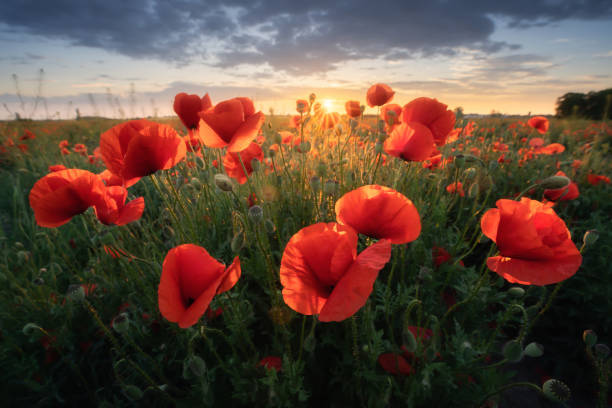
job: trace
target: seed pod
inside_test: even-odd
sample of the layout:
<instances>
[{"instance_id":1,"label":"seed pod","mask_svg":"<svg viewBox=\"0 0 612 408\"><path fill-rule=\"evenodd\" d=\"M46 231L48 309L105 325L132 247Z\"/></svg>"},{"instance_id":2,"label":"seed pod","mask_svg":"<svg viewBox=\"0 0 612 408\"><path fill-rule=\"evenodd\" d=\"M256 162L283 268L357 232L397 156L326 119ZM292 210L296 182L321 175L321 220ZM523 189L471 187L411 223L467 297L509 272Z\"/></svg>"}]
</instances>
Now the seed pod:
<instances>
[{"instance_id":1,"label":"seed pod","mask_svg":"<svg viewBox=\"0 0 612 408\"><path fill-rule=\"evenodd\" d=\"M465 169L463 173L464 174L464 178L469 181L470 180L474 179L477 173L477 171L474 167L470 167L466 169Z\"/></svg>"},{"instance_id":2,"label":"seed pod","mask_svg":"<svg viewBox=\"0 0 612 408\"><path fill-rule=\"evenodd\" d=\"M197 178L195 177L191 178L191 179L189 184L193 187L198 190L202 188L202 186L201 181Z\"/></svg>"},{"instance_id":3,"label":"seed pod","mask_svg":"<svg viewBox=\"0 0 612 408\"><path fill-rule=\"evenodd\" d=\"M325 182L324 189L324 193L328 195L333 195L337 193L339 185L337 181L333 180L330 179Z\"/></svg>"},{"instance_id":4,"label":"seed pod","mask_svg":"<svg viewBox=\"0 0 612 408\"><path fill-rule=\"evenodd\" d=\"M215 174L214 179L216 185L220 190L224 191L229 192L233 190L233 183L231 179L231 178L224 174Z\"/></svg>"},{"instance_id":5,"label":"seed pod","mask_svg":"<svg viewBox=\"0 0 612 408\"><path fill-rule=\"evenodd\" d=\"M416 351L417 347L417 342L415 337L411 330L409 330L407 326L403 328L402 334L402 338L403 344L408 351L412 352Z\"/></svg>"},{"instance_id":6,"label":"seed pod","mask_svg":"<svg viewBox=\"0 0 612 408\"><path fill-rule=\"evenodd\" d=\"M311 143L308 141L303 141L305 142L300 143L297 149L299 153L308 153L311 149Z\"/></svg>"},{"instance_id":7,"label":"seed pod","mask_svg":"<svg viewBox=\"0 0 612 408\"><path fill-rule=\"evenodd\" d=\"M510 362L517 362L522 359L523 351L521 344L515 340L511 340L506 343L503 348L502 352L505 358Z\"/></svg>"},{"instance_id":8,"label":"seed pod","mask_svg":"<svg viewBox=\"0 0 612 408\"><path fill-rule=\"evenodd\" d=\"M543 384L542 389L543 393L550 399L554 401L560 402L564 402L568 400L571 396L571 392L568 386L562 382L558 380L554 379L549 379Z\"/></svg>"},{"instance_id":9,"label":"seed pod","mask_svg":"<svg viewBox=\"0 0 612 408\"><path fill-rule=\"evenodd\" d=\"M240 229L232 238L230 246L233 252L238 253L244 247L245 241L244 232Z\"/></svg>"},{"instance_id":10,"label":"seed pod","mask_svg":"<svg viewBox=\"0 0 612 408\"><path fill-rule=\"evenodd\" d=\"M81 301L85 299L85 291L83 287L79 284L72 284L67 287L66 295L69 300L76 301Z\"/></svg>"},{"instance_id":11,"label":"seed pod","mask_svg":"<svg viewBox=\"0 0 612 408\"><path fill-rule=\"evenodd\" d=\"M524 351L524 355L531 357L539 357L543 355L543 353L544 349L542 345L534 342L532 342L525 347Z\"/></svg>"},{"instance_id":12,"label":"seed pod","mask_svg":"<svg viewBox=\"0 0 612 408\"><path fill-rule=\"evenodd\" d=\"M263 219L263 210L261 206L257 205L254 205L250 207L248 211L248 215L251 220L256 223L260 223Z\"/></svg>"},{"instance_id":13,"label":"seed pod","mask_svg":"<svg viewBox=\"0 0 612 408\"><path fill-rule=\"evenodd\" d=\"M120 314L114 318L111 324L113 328L116 332L121 334L125 333L129 330L130 322L129 317L127 313L122 313Z\"/></svg>"},{"instance_id":14,"label":"seed pod","mask_svg":"<svg viewBox=\"0 0 612 408\"><path fill-rule=\"evenodd\" d=\"M143 392L137 386L133 385L125 385L123 391L126 397L132 401L140 400L143 396Z\"/></svg>"},{"instance_id":15,"label":"seed pod","mask_svg":"<svg viewBox=\"0 0 612 408\"><path fill-rule=\"evenodd\" d=\"M205 375L207 369L206 364L203 359L196 355L192 355L184 360L183 367L183 376L186 380L194 377L197 378L201 377Z\"/></svg>"},{"instance_id":16,"label":"seed pod","mask_svg":"<svg viewBox=\"0 0 612 408\"><path fill-rule=\"evenodd\" d=\"M511 287L507 292L510 297L517 298L517 299L523 297L525 293L525 291L523 288L519 287Z\"/></svg>"}]
</instances>

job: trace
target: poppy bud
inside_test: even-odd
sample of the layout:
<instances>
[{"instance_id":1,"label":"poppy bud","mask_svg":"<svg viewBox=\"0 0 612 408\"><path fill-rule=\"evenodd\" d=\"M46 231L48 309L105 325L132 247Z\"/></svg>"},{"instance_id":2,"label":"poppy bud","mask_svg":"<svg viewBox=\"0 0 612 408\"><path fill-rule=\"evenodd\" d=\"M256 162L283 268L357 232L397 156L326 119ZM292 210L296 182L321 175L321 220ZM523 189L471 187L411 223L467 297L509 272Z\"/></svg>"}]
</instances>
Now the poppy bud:
<instances>
[{"instance_id":1,"label":"poppy bud","mask_svg":"<svg viewBox=\"0 0 612 408\"><path fill-rule=\"evenodd\" d=\"M543 346L540 344L533 342L532 342L525 347L524 352L525 355L531 357L539 357L543 355Z\"/></svg>"},{"instance_id":2,"label":"poppy bud","mask_svg":"<svg viewBox=\"0 0 612 408\"><path fill-rule=\"evenodd\" d=\"M462 156L456 156L453 161L455 166L455 167L460 168L464 166L466 162L465 158Z\"/></svg>"},{"instance_id":3,"label":"poppy bud","mask_svg":"<svg viewBox=\"0 0 612 408\"><path fill-rule=\"evenodd\" d=\"M254 173L260 170L261 168L261 162L258 158L254 158L251 162L251 167Z\"/></svg>"},{"instance_id":4,"label":"poppy bud","mask_svg":"<svg viewBox=\"0 0 612 408\"><path fill-rule=\"evenodd\" d=\"M30 257L30 252L28 251L18 251L17 253L17 257L20 262L24 263L28 261Z\"/></svg>"},{"instance_id":5,"label":"poppy bud","mask_svg":"<svg viewBox=\"0 0 612 408\"><path fill-rule=\"evenodd\" d=\"M468 190L468 197L471 198L475 198L478 196L480 188L478 183L473 183Z\"/></svg>"},{"instance_id":6,"label":"poppy bud","mask_svg":"<svg viewBox=\"0 0 612 408\"><path fill-rule=\"evenodd\" d=\"M132 401L140 400L143 396L143 392L137 386L133 385L125 385L123 391L126 397Z\"/></svg>"},{"instance_id":7,"label":"poppy bud","mask_svg":"<svg viewBox=\"0 0 612 408\"><path fill-rule=\"evenodd\" d=\"M325 194L329 195L333 195L337 193L338 189L338 182L330 179L325 182L324 188L323 190Z\"/></svg>"},{"instance_id":8,"label":"poppy bud","mask_svg":"<svg viewBox=\"0 0 612 408\"><path fill-rule=\"evenodd\" d=\"M233 184L232 180L226 175L224 174L215 174L214 179L216 185L220 190L224 191L229 192L233 190Z\"/></svg>"},{"instance_id":9,"label":"poppy bud","mask_svg":"<svg viewBox=\"0 0 612 408\"><path fill-rule=\"evenodd\" d=\"M320 190L321 186L321 181L320 177L316 176L312 176L314 177L311 177L310 182L311 187L314 192L318 192Z\"/></svg>"},{"instance_id":10,"label":"poppy bud","mask_svg":"<svg viewBox=\"0 0 612 408\"><path fill-rule=\"evenodd\" d=\"M199 378L205 375L207 368L205 363L201 357L193 355L184 360L183 366L183 376L186 380L194 377Z\"/></svg>"},{"instance_id":11,"label":"poppy bud","mask_svg":"<svg viewBox=\"0 0 612 408\"><path fill-rule=\"evenodd\" d=\"M585 247L588 247L593 245L598 240L599 236L599 234L597 230L589 230L584 234L583 239L583 243Z\"/></svg>"},{"instance_id":12,"label":"poppy bud","mask_svg":"<svg viewBox=\"0 0 612 408\"><path fill-rule=\"evenodd\" d=\"M561 402L567 401L571 396L571 392L568 386L562 382L558 380L554 379L549 379L543 384L542 389L543 393L550 399L554 401Z\"/></svg>"},{"instance_id":13,"label":"poppy bud","mask_svg":"<svg viewBox=\"0 0 612 408\"><path fill-rule=\"evenodd\" d=\"M546 189L561 189L566 187L570 184L571 180L569 178L562 176L551 176L537 183L542 187Z\"/></svg>"},{"instance_id":14,"label":"poppy bud","mask_svg":"<svg viewBox=\"0 0 612 408\"><path fill-rule=\"evenodd\" d=\"M244 234L242 230L239 230L234 236L231 241L231 242L230 246L233 252L237 253L244 247L245 239Z\"/></svg>"},{"instance_id":15,"label":"poppy bud","mask_svg":"<svg viewBox=\"0 0 612 408\"><path fill-rule=\"evenodd\" d=\"M600 343L599 344L595 344L594 348L596 356L602 360L605 360L610 354L610 349L607 345Z\"/></svg>"},{"instance_id":16,"label":"poppy bud","mask_svg":"<svg viewBox=\"0 0 612 408\"><path fill-rule=\"evenodd\" d=\"M276 155L276 151L271 149L268 150L268 155L270 158L274 158Z\"/></svg>"},{"instance_id":17,"label":"poppy bud","mask_svg":"<svg viewBox=\"0 0 612 408\"><path fill-rule=\"evenodd\" d=\"M317 341L316 340L315 336L313 334L309 334L304 341L303 347L305 351L309 352L313 352L316 346Z\"/></svg>"},{"instance_id":18,"label":"poppy bud","mask_svg":"<svg viewBox=\"0 0 612 408\"><path fill-rule=\"evenodd\" d=\"M377 154L381 154L383 150L383 143L382 143L379 141L378 141L375 146L375 153Z\"/></svg>"},{"instance_id":19,"label":"poppy bud","mask_svg":"<svg viewBox=\"0 0 612 408\"><path fill-rule=\"evenodd\" d=\"M408 352L415 352L417 348L417 342L415 337L411 330L410 331L408 327L404 327L403 331L402 332L402 338L403 344Z\"/></svg>"},{"instance_id":20,"label":"poppy bud","mask_svg":"<svg viewBox=\"0 0 612 408\"><path fill-rule=\"evenodd\" d=\"M80 301L84 299L85 297L85 291L83 287L79 284L72 284L67 287L66 295L70 300L75 301Z\"/></svg>"},{"instance_id":21,"label":"poppy bud","mask_svg":"<svg viewBox=\"0 0 612 408\"><path fill-rule=\"evenodd\" d=\"M286 307L282 306L275 306L270 309L268 313L270 318L276 325L283 326L290 322L292 318L292 314L291 310Z\"/></svg>"},{"instance_id":22,"label":"poppy bud","mask_svg":"<svg viewBox=\"0 0 612 408\"><path fill-rule=\"evenodd\" d=\"M591 347L595 345L597 341L597 337L596 333L592 330L585 330L583 333L583 337L582 335L583 340L588 347Z\"/></svg>"},{"instance_id":23,"label":"poppy bud","mask_svg":"<svg viewBox=\"0 0 612 408\"><path fill-rule=\"evenodd\" d=\"M276 144L280 146L282 142L282 134L281 136L280 132L276 132L274 135L272 140L274 144Z\"/></svg>"},{"instance_id":24,"label":"poppy bud","mask_svg":"<svg viewBox=\"0 0 612 408\"><path fill-rule=\"evenodd\" d=\"M316 99L316 95L315 93L311 93L309 96L309 99L311 106L312 104Z\"/></svg>"},{"instance_id":25,"label":"poppy bud","mask_svg":"<svg viewBox=\"0 0 612 408\"><path fill-rule=\"evenodd\" d=\"M263 218L263 209L258 205L254 205L249 208L248 213L249 218L256 223L262 222Z\"/></svg>"},{"instance_id":26,"label":"poppy bud","mask_svg":"<svg viewBox=\"0 0 612 408\"><path fill-rule=\"evenodd\" d=\"M114 318L111 324L114 330L119 333L122 334L127 332L129 328L130 323L128 314L126 313L122 313L120 314Z\"/></svg>"},{"instance_id":27,"label":"poppy bud","mask_svg":"<svg viewBox=\"0 0 612 408\"><path fill-rule=\"evenodd\" d=\"M515 340L511 340L506 343L503 348L502 353L506 359L510 362L517 362L521 360L523 355L523 350L520 342Z\"/></svg>"},{"instance_id":28,"label":"poppy bud","mask_svg":"<svg viewBox=\"0 0 612 408\"><path fill-rule=\"evenodd\" d=\"M201 189L202 185L199 179L195 177L192 177L190 181L190 185L191 185L196 189Z\"/></svg>"},{"instance_id":29,"label":"poppy bud","mask_svg":"<svg viewBox=\"0 0 612 408\"><path fill-rule=\"evenodd\" d=\"M525 291L523 288L519 287L513 287L509 289L508 289L507 293L512 297L517 299L522 297L525 293Z\"/></svg>"},{"instance_id":30,"label":"poppy bud","mask_svg":"<svg viewBox=\"0 0 612 408\"><path fill-rule=\"evenodd\" d=\"M272 220L268 219L266 219L264 223L264 226L266 230L269 234L273 234L276 230L276 227Z\"/></svg>"},{"instance_id":31,"label":"poppy bud","mask_svg":"<svg viewBox=\"0 0 612 408\"><path fill-rule=\"evenodd\" d=\"M15 248L18 249L23 249L24 247L24 245L20 242L18 241L14 243Z\"/></svg>"},{"instance_id":32,"label":"poppy bud","mask_svg":"<svg viewBox=\"0 0 612 408\"><path fill-rule=\"evenodd\" d=\"M42 332L42 328L36 324L34 323L27 323L27 324L23 326L22 331L23 334L29 337L36 333L41 332Z\"/></svg>"},{"instance_id":33,"label":"poppy bud","mask_svg":"<svg viewBox=\"0 0 612 408\"><path fill-rule=\"evenodd\" d=\"M310 151L311 150L311 146L310 142L306 141L301 143L300 144L297 149L299 153L306 153Z\"/></svg>"}]
</instances>

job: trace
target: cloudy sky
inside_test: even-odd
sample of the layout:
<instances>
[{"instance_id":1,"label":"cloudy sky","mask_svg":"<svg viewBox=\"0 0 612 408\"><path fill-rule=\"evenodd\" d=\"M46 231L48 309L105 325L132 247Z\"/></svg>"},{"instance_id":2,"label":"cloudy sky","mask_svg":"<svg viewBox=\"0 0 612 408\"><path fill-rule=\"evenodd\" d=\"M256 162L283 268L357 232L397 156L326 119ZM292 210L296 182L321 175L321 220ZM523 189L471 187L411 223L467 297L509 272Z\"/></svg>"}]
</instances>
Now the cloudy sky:
<instances>
[{"instance_id":1,"label":"cloudy sky","mask_svg":"<svg viewBox=\"0 0 612 408\"><path fill-rule=\"evenodd\" d=\"M356 99L364 103L367 87L376 82L388 83L396 92L394 102L404 104L419 96L434 97L452 107L462 106L467 113L553 113L557 97L567 92L584 92L612 87L612 0L518 0L501 2L484 0L455 1L451 0L338 0L334 1L238 0L128 0L49 1L25 0L0 2L0 119L11 118L17 112L26 117L73 117L77 106L82 114L141 116L171 114L173 96L179 92L210 94L214 102L237 96L250 96L263 112L293 113L296 100L315 92L320 100L327 100L334 110L342 111L345 100Z\"/></svg>"}]
</instances>

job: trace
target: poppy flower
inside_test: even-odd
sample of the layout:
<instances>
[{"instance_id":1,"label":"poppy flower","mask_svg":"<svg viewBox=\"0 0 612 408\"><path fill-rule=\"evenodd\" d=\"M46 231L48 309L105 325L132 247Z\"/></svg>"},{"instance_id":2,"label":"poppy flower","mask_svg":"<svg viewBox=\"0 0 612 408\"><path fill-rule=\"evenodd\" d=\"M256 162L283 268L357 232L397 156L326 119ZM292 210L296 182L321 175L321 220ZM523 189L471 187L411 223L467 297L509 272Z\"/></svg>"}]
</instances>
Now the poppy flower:
<instances>
[{"instance_id":1,"label":"poppy flower","mask_svg":"<svg viewBox=\"0 0 612 408\"><path fill-rule=\"evenodd\" d=\"M224 157L223 161L223 165L228 176L237 180L239 184L243 184L247 181L247 177L253 173L252 161L256 159L262 162L264 157L263 151L259 145L253 142L252 142L245 150L235 153L230 152L228 151Z\"/></svg>"},{"instance_id":2,"label":"poppy flower","mask_svg":"<svg viewBox=\"0 0 612 408\"><path fill-rule=\"evenodd\" d=\"M301 229L287 243L281 260L280 279L283 288L282 293L285 303L296 312L306 315L319 315L319 321L342 321L356 313L367 301L379 272L388 261L391 254L391 246L389 240L380 240L357 255L357 233L350 227L334 223L319 223Z\"/></svg>"},{"instance_id":3,"label":"poppy flower","mask_svg":"<svg viewBox=\"0 0 612 408\"><path fill-rule=\"evenodd\" d=\"M309 110L309 102L305 100L301 99L300 99L296 101L296 108L297 112L302 113L307 113Z\"/></svg>"},{"instance_id":4,"label":"poppy flower","mask_svg":"<svg viewBox=\"0 0 612 408\"><path fill-rule=\"evenodd\" d=\"M530 118L527 123L528 125L529 126L535 129L541 134L543 134L547 132L549 128L549 123L548 119L542 116L537 116Z\"/></svg>"},{"instance_id":5,"label":"poppy flower","mask_svg":"<svg viewBox=\"0 0 612 408\"><path fill-rule=\"evenodd\" d=\"M455 193L459 194L461 197L465 197L465 193L463 189L463 186L461 182L454 182L456 183L452 183L446 187L446 191L452 194Z\"/></svg>"},{"instance_id":6,"label":"poppy flower","mask_svg":"<svg viewBox=\"0 0 612 408\"><path fill-rule=\"evenodd\" d=\"M261 111L256 113L253 103L249 98L243 97L239 97L217 103L214 108L199 114L201 119L198 127L199 136L206 146L216 148L227 147L229 152L235 153L246 149L249 145L256 137L264 121L264 115Z\"/></svg>"},{"instance_id":7,"label":"poppy flower","mask_svg":"<svg viewBox=\"0 0 612 408\"><path fill-rule=\"evenodd\" d=\"M87 154L87 148L84 144L80 143L78 143L73 146L73 151L80 154L85 155Z\"/></svg>"},{"instance_id":8,"label":"poppy flower","mask_svg":"<svg viewBox=\"0 0 612 408\"><path fill-rule=\"evenodd\" d=\"M235 257L231 265L227 267L210 256L204 248L191 244L184 244L171 249L165 257L162 268L162 273L158 290L158 303L161 314L169 321L178 323L179 327L184 328L190 327L198 321L207 309L214 296L230 289L234 286L240 277L241 271L239 258Z\"/></svg>"},{"instance_id":9,"label":"poppy flower","mask_svg":"<svg viewBox=\"0 0 612 408\"><path fill-rule=\"evenodd\" d=\"M452 256L445 248L437 246L433 246L432 251L432 257L434 265L436 268L445 263L452 261ZM463 260L458 262L462 266L464 266Z\"/></svg>"},{"instance_id":10,"label":"poppy flower","mask_svg":"<svg viewBox=\"0 0 612 408\"><path fill-rule=\"evenodd\" d=\"M404 106L402 112L402 122L417 122L426 126L431 132L436 145L441 146L446 143L446 138L453 128L455 123L455 115L453 111L447 109L447 105L440 102L435 99L425 97L421 97L415 99Z\"/></svg>"},{"instance_id":11,"label":"poppy flower","mask_svg":"<svg viewBox=\"0 0 612 408\"><path fill-rule=\"evenodd\" d=\"M361 116L361 107L359 102L357 101L348 101L345 103L345 107L347 115L351 118L356 118Z\"/></svg>"},{"instance_id":12,"label":"poppy flower","mask_svg":"<svg viewBox=\"0 0 612 408\"><path fill-rule=\"evenodd\" d=\"M18 139L21 140L21 141L34 139L36 138L34 134L29 130L25 129L21 137Z\"/></svg>"},{"instance_id":13,"label":"poppy flower","mask_svg":"<svg viewBox=\"0 0 612 408\"><path fill-rule=\"evenodd\" d=\"M173 106L174 110L187 129L192 130L197 128L199 123L200 118L199 114L201 111L205 111L212 108L212 102L207 92L201 99L198 95L193 94L179 93L175 97Z\"/></svg>"},{"instance_id":14,"label":"poppy flower","mask_svg":"<svg viewBox=\"0 0 612 408\"><path fill-rule=\"evenodd\" d=\"M561 153L565 150L565 146L561 144L557 143L551 143L551 144L538 148L537 148L535 152L539 154L551 155Z\"/></svg>"},{"instance_id":15,"label":"poppy flower","mask_svg":"<svg viewBox=\"0 0 612 408\"><path fill-rule=\"evenodd\" d=\"M610 184L610 178L606 176L602 175L589 174L588 173L587 178L588 183L595 186L603 182L603 183Z\"/></svg>"},{"instance_id":16,"label":"poppy flower","mask_svg":"<svg viewBox=\"0 0 612 408\"><path fill-rule=\"evenodd\" d=\"M378 356L378 361L379 365L387 372L394 375L400 375L407 376L413 373L414 370L408 362L402 355L394 353L384 353Z\"/></svg>"},{"instance_id":17,"label":"poppy flower","mask_svg":"<svg viewBox=\"0 0 612 408\"><path fill-rule=\"evenodd\" d=\"M395 93L387 84L378 83L373 85L368 89L366 98L368 106L372 107L377 106L381 106L391 101Z\"/></svg>"},{"instance_id":18,"label":"poppy flower","mask_svg":"<svg viewBox=\"0 0 612 408\"><path fill-rule=\"evenodd\" d=\"M145 204L143 197L139 197L125 204L128 192L126 188L119 186L113 186L107 188L104 195L104 199L98 204L94 208L95 213L99 221L106 225L114 224L120 226L140 219L144 210Z\"/></svg>"},{"instance_id":19,"label":"poppy flower","mask_svg":"<svg viewBox=\"0 0 612 408\"><path fill-rule=\"evenodd\" d=\"M389 128L393 128L401 122L401 118L402 108L399 104L387 104L381 107L381 118Z\"/></svg>"},{"instance_id":20,"label":"poppy flower","mask_svg":"<svg viewBox=\"0 0 612 408\"><path fill-rule=\"evenodd\" d=\"M186 145L174 129L169 126L142 119L129 121L115 126L101 135L100 140L100 152L103 160L109 171L122 178L126 184L133 183L133 179L150 175L159 170L168 170L184 159L186 152Z\"/></svg>"},{"instance_id":21,"label":"poppy flower","mask_svg":"<svg viewBox=\"0 0 612 408\"><path fill-rule=\"evenodd\" d=\"M559 189L548 189L544 190L544 197L551 201L566 201L573 200L579 197L579 190L577 185L575 182L571 181L569 185L563 188ZM559 176L568 177L563 171L559 171L554 176Z\"/></svg>"},{"instance_id":22,"label":"poppy flower","mask_svg":"<svg viewBox=\"0 0 612 408\"><path fill-rule=\"evenodd\" d=\"M134 178L125 183L122 178L112 173L107 169L102 172L98 174L98 175L107 187L116 186L122 186L126 188L129 188L140 180L140 178Z\"/></svg>"},{"instance_id":23,"label":"poppy flower","mask_svg":"<svg viewBox=\"0 0 612 408\"><path fill-rule=\"evenodd\" d=\"M262 358L257 365L259 367L263 367L266 369L273 369L277 371L277 372L281 370L282 368L282 361L280 357L274 356L269 356Z\"/></svg>"},{"instance_id":24,"label":"poppy flower","mask_svg":"<svg viewBox=\"0 0 612 408\"><path fill-rule=\"evenodd\" d=\"M543 139L539 137L534 137L536 138L531 138L529 141L529 145L530 147L539 148L543 146L544 144L544 139Z\"/></svg>"},{"instance_id":25,"label":"poppy flower","mask_svg":"<svg viewBox=\"0 0 612 408\"><path fill-rule=\"evenodd\" d=\"M434 142L433 135L430 130L423 124L415 122L409 122L396 126L384 143L383 147L386 152L391 155L402 159L406 161L422 161L429 158L434 149Z\"/></svg>"},{"instance_id":26,"label":"poppy flower","mask_svg":"<svg viewBox=\"0 0 612 408\"><path fill-rule=\"evenodd\" d=\"M399 192L388 187L377 185L366 185L351 191L342 196L335 204L335 209L337 222L351 227L359 233L378 239L387 239L394 244L400 244L413 241L419 236L421 229L421 224L418 212L412 201Z\"/></svg>"},{"instance_id":27,"label":"poppy flower","mask_svg":"<svg viewBox=\"0 0 612 408\"><path fill-rule=\"evenodd\" d=\"M98 204L103 200L106 187L97 175L86 170L74 169L67 169L47 174L35 183L29 194L29 201L34 213L36 221L39 226L51 228L60 226L70 221L73 216L83 213L91 206Z\"/></svg>"},{"instance_id":28,"label":"poppy flower","mask_svg":"<svg viewBox=\"0 0 612 408\"><path fill-rule=\"evenodd\" d=\"M58 145L60 149L67 148L67 147L69 144L70 143L66 140L62 140Z\"/></svg>"},{"instance_id":29,"label":"poppy flower","mask_svg":"<svg viewBox=\"0 0 612 408\"><path fill-rule=\"evenodd\" d=\"M497 244L500 255L487 258L487 266L508 281L514 283L542 286L562 281L574 275L580 266L583 259L571 239L570 233L562 219L560 219L551 207L540 202L523 197L520 202L501 198L496 203L497 208L488 210L481 219L481 228L483 233Z\"/></svg>"},{"instance_id":30,"label":"poppy flower","mask_svg":"<svg viewBox=\"0 0 612 408\"><path fill-rule=\"evenodd\" d=\"M301 125L301 121L302 119L300 115L294 115L290 118L289 122L288 127L296 129L300 127Z\"/></svg>"}]
</instances>

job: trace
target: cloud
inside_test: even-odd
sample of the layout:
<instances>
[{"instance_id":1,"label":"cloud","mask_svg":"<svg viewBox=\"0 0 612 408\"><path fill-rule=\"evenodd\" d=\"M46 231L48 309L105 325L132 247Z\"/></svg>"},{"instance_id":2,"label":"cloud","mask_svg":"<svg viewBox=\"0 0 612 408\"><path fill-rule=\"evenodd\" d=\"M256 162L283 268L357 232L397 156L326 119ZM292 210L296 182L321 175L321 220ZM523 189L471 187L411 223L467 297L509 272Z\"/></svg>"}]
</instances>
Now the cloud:
<instances>
[{"instance_id":1,"label":"cloud","mask_svg":"<svg viewBox=\"0 0 612 408\"><path fill-rule=\"evenodd\" d=\"M593 57L603 58L607 58L612 57L612 50L609 51L604 53L602 53L594 54Z\"/></svg>"},{"instance_id":2,"label":"cloud","mask_svg":"<svg viewBox=\"0 0 612 408\"><path fill-rule=\"evenodd\" d=\"M162 0L120 0L62 1L25 0L0 3L0 26L11 31L67 40L70 44L104 49L135 58L155 59L178 65L196 61L228 69L241 64L257 66L265 63L274 69L297 75L326 72L343 62L368 58L377 58L389 60L408 59L420 56L453 55L459 46L489 54L505 49L517 49L518 45L492 40L496 18L513 27L551 24L566 19L611 19L612 3L604 0L520 0L509 2L485 2L478 0L459 2L442 0L426 1L395 0L374 2L370 0L339 1L315 0L300 2L281 0L212 0L205 2L198 0L181 0L170 2Z\"/></svg>"}]
</instances>

